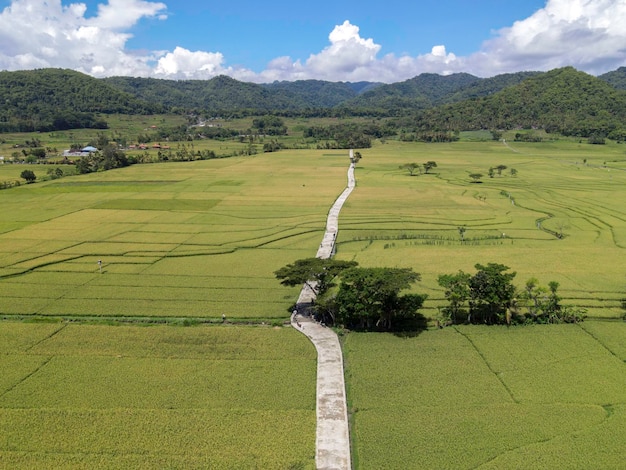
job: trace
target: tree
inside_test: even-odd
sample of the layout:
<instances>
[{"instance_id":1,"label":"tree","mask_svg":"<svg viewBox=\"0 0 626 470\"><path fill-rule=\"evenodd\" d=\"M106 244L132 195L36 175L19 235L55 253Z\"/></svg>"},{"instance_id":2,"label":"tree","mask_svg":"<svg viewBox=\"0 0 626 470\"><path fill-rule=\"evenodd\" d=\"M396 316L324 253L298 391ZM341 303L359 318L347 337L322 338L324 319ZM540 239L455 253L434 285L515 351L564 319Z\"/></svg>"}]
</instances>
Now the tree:
<instances>
[{"instance_id":1,"label":"tree","mask_svg":"<svg viewBox=\"0 0 626 470\"><path fill-rule=\"evenodd\" d=\"M506 165L501 164L496 167L497 172L500 177L502 175L502 171L508 168Z\"/></svg>"},{"instance_id":2,"label":"tree","mask_svg":"<svg viewBox=\"0 0 626 470\"><path fill-rule=\"evenodd\" d=\"M493 178L495 174L493 167L490 167L488 171L488 174L489 178Z\"/></svg>"},{"instance_id":3,"label":"tree","mask_svg":"<svg viewBox=\"0 0 626 470\"><path fill-rule=\"evenodd\" d=\"M470 297L470 310L468 318L468 322L483 322L488 324L501 323L505 320L507 309L514 297L516 289L512 282L516 274L515 272L509 273L504 273L510 268L504 265L495 263L489 263L485 266L480 264L476 264L477 273L469 279Z\"/></svg>"},{"instance_id":4,"label":"tree","mask_svg":"<svg viewBox=\"0 0 626 470\"><path fill-rule=\"evenodd\" d=\"M20 177L26 180L29 184L34 182L36 180L36 176L35 173L31 170L23 170L20 175Z\"/></svg>"},{"instance_id":5,"label":"tree","mask_svg":"<svg viewBox=\"0 0 626 470\"><path fill-rule=\"evenodd\" d=\"M349 327L365 329L373 328L391 330L395 320L419 320L419 315L417 311L423 304L428 295L413 294L399 295L400 291L408 288L415 282L420 280L420 275L409 268L354 268L344 271L335 301L337 309L337 321Z\"/></svg>"},{"instance_id":6,"label":"tree","mask_svg":"<svg viewBox=\"0 0 626 470\"><path fill-rule=\"evenodd\" d=\"M433 161L429 161L423 164L424 170L424 171L427 175L431 169L437 167L437 163Z\"/></svg>"},{"instance_id":7,"label":"tree","mask_svg":"<svg viewBox=\"0 0 626 470\"><path fill-rule=\"evenodd\" d=\"M438 284L445 289L444 295L449 304L443 308L444 317L447 322L457 323L466 312L464 308L465 304L468 300L470 295L469 283L470 275L461 271L456 274L446 274L438 276Z\"/></svg>"},{"instance_id":8,"label":"tree","mask_svg":"<svg viewBox=\"0 0 626 470\"><path fill-rule=\"evenodd\" d=\"M274 272L277 279L281 280L281 284L292 287L307 284L316 295L323 295L329 288L333 286L333 280L343 271L349 268L355 267L358 263L354 261L345 261L333 259L308 258L297 260L291 264L285 266Z\"/></svg>"},{"instance_id":9,"label":"tree","mask_svg":"<svg viewBox=\"0 0 626 470\"><path fill-rule=\"evenodd\" d=\"M410 176L414 176L416 170L420 170L421 166L417 163L413 162L414 163L408 163L400 166L399 168L401 169L405 169L409 171Z\"/></svg>"},{"instance_id":10,"label":"tree","mask_svg":"<svg viewBox=\"0 0 626 470\"><path fill-rule=\"evenodd\" d=\"M479 183L481 182L480 180L483 176L483 174L477 173L472 173L469 175L471 179L472 178L473 181L471 182L475 183Z\"/></svg>"},{"instance_id":11,"label":"tree","mask_svg":"<svg viewBox=\"0 0 626 470\"><path fill-rule=\"evenodd\" d=\"M464 226L460 226L459 225L458 230L462 243L464 240L464 235L466 231L466 227Z\"/></svg>"}]
</instances>

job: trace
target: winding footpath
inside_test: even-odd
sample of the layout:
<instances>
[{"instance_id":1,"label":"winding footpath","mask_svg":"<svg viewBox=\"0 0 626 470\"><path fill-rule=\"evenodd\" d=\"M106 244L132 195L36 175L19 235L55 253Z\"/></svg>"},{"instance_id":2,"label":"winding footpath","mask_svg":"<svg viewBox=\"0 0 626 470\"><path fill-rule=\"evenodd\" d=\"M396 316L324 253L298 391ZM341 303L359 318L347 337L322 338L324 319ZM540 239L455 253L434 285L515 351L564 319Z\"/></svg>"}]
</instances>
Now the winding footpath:
<instances>
[{"instance_id":1,"label":"winding footpath","mask_svg":"<svg viewBox=\"0 0 626 470\"><path fill-rule=\"evenodd\" d=\"M291 322L293 326L307 336L315 346L318 354L317 367L317 378L316 409L317 419L316 442L316 469L321 470L347 470L351 469L349 428L342 353L337 335L331 330L312 320L310 316L299 313L292 315ZM329 211L325 233L316 256L323 259L333 256L338 228L338 218L340 210L355 186L354 163L351 163L348 172L348 186L335 202ZM298 299L298 312L304 313L315 298L315 292L305 283Z\"/></svg>"}]
</instances>

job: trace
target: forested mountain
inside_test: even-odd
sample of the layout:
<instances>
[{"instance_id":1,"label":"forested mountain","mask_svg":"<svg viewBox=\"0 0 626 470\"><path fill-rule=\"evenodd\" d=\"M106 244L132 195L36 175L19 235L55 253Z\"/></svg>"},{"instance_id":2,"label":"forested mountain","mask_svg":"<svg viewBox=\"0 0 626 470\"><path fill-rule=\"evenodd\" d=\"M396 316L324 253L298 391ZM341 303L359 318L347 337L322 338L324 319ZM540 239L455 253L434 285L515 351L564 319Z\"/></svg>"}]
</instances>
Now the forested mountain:
<instances>
[{"instance_id":1,"label":"forested mountain","mask_svg":"<svg viewBox=\"0 0 626 470\"><path fill-rule=\"evenodd\" d=\"M618 137L626 127L626 92L618 90L603 80L578 71L571 67L566 67L534 76L489 96L465 101L423 111L416 118L416 127L424 129L461 130L488 129L540 128L552 132L559 132L564 134L587 137L595 134L607 136L612 135Z\"/></svg>"},{"instance_id":2,"label":"forested mountain","mask_svg":"<svg viewBox=\"0 0 626 470\"><path fill-rule=\"evenodd\" d=\"M626 67L621 67L616 70L609 72L597 77L607 82L617 89L626 90Z\"/></svg>"},{"instance_id":3,"label":"forested mountain","mask_svg":"<svg viewBox=\"0 0 626 470\"><path fill-rule=\"evenodd\" d=\"M145 78L117 77L106 78L102 80L124 92L131 93L146 101L159 103L169 109L176 108L187 110L205 110L214 112L231 110L252 109L264 111L283 109L289 106L289 100L272 94L269 90L258 84L241 82L226 76L220 76L207 80L172 80Z\"/></svg>"},{"instance_id":4,"label":"forested mountain","mask_svg":"<svg viewBox=\"0 0 626 470\"><path fill-rule=\"evenodd\" d=\"M316 80L303 80L292 82L282 81L264 85L266 87L276 93L290 98L297 108L304 108L308 107L319 108L332 108L358 95L361 90L376 85L369 82L361 82L354 84L342 82L331 82Z\"/></svg>"},{"instance_id":5,"label":"forested mountain","mask_svg":"<svg viewBox=\"0 0 626 470\"><path fill-rule=\"evenodd\" d=\"M300 110L310 108L331 108L358 95L360 91L378 85L368 82L350 83L313 80L304 80L292 82L276 82L269 84L257 84L241 82L226 76L220 76L207 80L170 80L143 78L119 77L104 78L104 81L123 91L150 102L157 102L168 108L191 109L218 112L248 109L264 111Z\"/></svg>"},{"instance_id":6,"label":"forested mountain","mask_svg":"<svg viewBox=\"0 0 626 470\"><path fill-rule=\"evenodd\" d=\"M549 131L584 136L593 134L614 135L621 133L626 113L626 67L596 78L567 66L548 72L524 72L500 75L485 79L462 73L449 75L423 74L402 82L386 85L368 82L350 83L313 80L259 84L241 82L226 76L220 76L207 80L169 80L145 78L117 77L98 79L70 70L50 69L0 73L0 132L65 129L83 127L106 128L106 113L136 114L168 112L235 113L281 113L302 114L404 116L403 122L415 131L436 130L543 128Z\"/></svg>"},{"instance_id":7,"label":"forested mountain","mask_svg":"<svg viewBox=\"0 0 626 470\"><path fill-rule=\"evenodd\" d=\"M75 71L58 69L43 69L30 71L0 72L0 131L19 131L48 130L87 127L106 127L106 123L96 118L94 113L113 113L138 114L162 112L163 108L157 103L149 103L138 99L130 94L121 92L103 81Z\"/></svg>"},{"instance_id":8,"label":"forested mountain","mask_svg":"<svg viewBox=\"0 0 626 470\"><path fill-rule=\"evenodd\" d=\"M470 99L488 96L498 92L506 88L520 83L528 78L536 76L543 72L518 72L514 73L503 74L488 78L480 79L469 84L450 94L444 96L433 104L437 105L450 103L454 103Z\"/></svg>"},{"instance_id":9,"label":"forested mountain","mask_svg":"<svg viewBox=\"0 0 626 470\"><path fill-rule=\"evenodd\" d=\"M481 79L469 74L461 73L444 76L428 73L424 73L405 81L380 86L344 103L343 106L350 108L380 108L388 110L403 108L413 109L418 108L424 109L442 102L444 98L471 84L477 83Z\"/></svg>"}]
</instances>

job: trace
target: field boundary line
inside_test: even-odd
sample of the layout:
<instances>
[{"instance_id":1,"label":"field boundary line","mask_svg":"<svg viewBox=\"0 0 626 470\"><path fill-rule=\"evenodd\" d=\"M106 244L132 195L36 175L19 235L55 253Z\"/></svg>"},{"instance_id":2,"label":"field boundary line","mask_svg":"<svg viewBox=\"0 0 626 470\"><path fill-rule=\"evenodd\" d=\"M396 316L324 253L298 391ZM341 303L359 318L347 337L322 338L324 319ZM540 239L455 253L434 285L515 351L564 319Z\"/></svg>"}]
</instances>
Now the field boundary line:
<instances>
[{"instance_id":1,"label":"field boundary line","mask_svg":"<svg viewBox=\"0 0 626 470\"><path fill-rule=\"evenodd\" d=\"M349 425L342 350L337 334L331 329L312 320L309 310L316 296L315 286L305 282L298 298L296 311L291 316L291 325L309 338L317 350L316 411L317 420L316 435L316 468L320 470L350 470L351 464ZM341 208L356 185L354 174L355 164L351 163L348 170L348 185L336 200L328 213L325 233L316 255L317 258L328 259L334 254L336 238L338 230L338 219Z\"/></svg>"},{"instance_id":2,"label":"field boundary line","mask_svg":"<svg viewBox=\"0 0 626 470\"><path fill-rule=\"evenodd\" d=\"M521 402L517 399L516 399L512 391L503 380L499 374L492 367L489 362L483 354L469 336L459 330L458 328L454 327L455 331L466 339L482 360L489 370L497 379L501 384L508 394L513 402L513 403L518 404Z\"/></svg>"},{"instance_id":3,"label":"field boundary line","mask_svg":"<svg viewBox=\"0 0 626 470\"><path fill-rule=\"evenodd\" d=\"M63 323L60 327L45 337L31 345L25 349L25 352L32 350L35 347L50 339L55 336L68 326L68 323Z\"/></svg>"},{"instance_id":4,"label":"field boundary line","mask_svg":"<svg viewBox=\"0 0 626 470\"><path fill-rule=\"evenodd\" d=\"M28 380L31 377L37 373L42 369L52 360L54 356L48 356L45 360L29 373L24 376L14 384L5 390L0 393L0 398L11 392L21 384Z\"/></svg>"},{"instance_id":5,"label":"field boundary line","mask_svg":"<svg viewBox=\"0 0 626 470\"><path fill-rule=\"evenodd\" d=\"M618 356L615 352L606 345L597 337L592 333L585 328L583 324L579 324L579 327L596 342L603 348L622 363L626 362L626 360L624 360Z\"/></svg>"}]
</instances>

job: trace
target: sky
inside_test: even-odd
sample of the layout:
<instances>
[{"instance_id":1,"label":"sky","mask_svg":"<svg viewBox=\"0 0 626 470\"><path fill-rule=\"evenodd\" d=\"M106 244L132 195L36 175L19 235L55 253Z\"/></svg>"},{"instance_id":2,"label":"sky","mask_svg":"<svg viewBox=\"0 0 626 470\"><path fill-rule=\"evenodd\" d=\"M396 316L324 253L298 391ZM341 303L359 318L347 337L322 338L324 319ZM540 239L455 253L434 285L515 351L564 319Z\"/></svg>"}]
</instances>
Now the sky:
<instances>
[{"instance_id":1,"label":"sky","mask_svg":"<svg viewBox=\"0 0 626 470\"><path fill-rule=\"evenodd\" d=\"M521 71L545 71L569 65L595 76L626 65L626 0L418 0L411 2L404 0L318 0L314 2L229 0L91 0L87 1L43 0L0 0L0 70L26 70L52 67L76 70L96 77L117 76L151 77L169 79L209 79L218 75L227 75L241 81L261 83L310 79L351 82L366 81L391 83L403 81L423 73L449 74L463 72L482 77Z\"/></svg>"}]
</instances>

